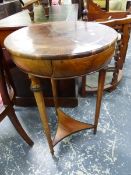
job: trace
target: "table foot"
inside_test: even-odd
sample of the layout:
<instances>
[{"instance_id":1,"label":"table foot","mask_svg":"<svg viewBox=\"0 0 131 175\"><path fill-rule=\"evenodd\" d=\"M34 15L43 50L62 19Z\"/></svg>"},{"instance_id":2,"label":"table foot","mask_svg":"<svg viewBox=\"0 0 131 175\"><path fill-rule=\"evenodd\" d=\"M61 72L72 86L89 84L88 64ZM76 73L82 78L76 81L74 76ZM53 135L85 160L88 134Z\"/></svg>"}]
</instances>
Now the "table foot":
<instances>
[{"instance_id":1,"label":"table foot","mask_svg":"<svg viewBox=\"0 0 131 175\"><path fill-rule=\"evenodd\" d=\"M85 123L83 122L78 121L72 118L68 115L66 114L58 108L57 110L58 118L58 124L57 131L55 137L53 141L53 146L54 146L63 139L68 136L72 134L85 129L89 129L94 128L94 125Z\"/></svg>"}]
</instances>

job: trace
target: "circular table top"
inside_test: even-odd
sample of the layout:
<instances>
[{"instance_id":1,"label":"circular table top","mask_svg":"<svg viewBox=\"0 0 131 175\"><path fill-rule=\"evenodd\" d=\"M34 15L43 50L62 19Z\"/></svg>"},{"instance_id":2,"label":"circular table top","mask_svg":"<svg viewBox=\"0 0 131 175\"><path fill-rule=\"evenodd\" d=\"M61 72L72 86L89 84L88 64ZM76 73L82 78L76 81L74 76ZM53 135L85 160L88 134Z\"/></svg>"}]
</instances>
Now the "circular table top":
<instances>
[{"instance_id":1,"label":"circular table top","mask_svg":"<svg viewBox=\"0 0 131 175\"><path fill-rule=\"evenodd\" d=\"M106 49L112 45L116 40L117 36L117 32L113 29L107 26L103 25L93 22L85 22L81 21L73 22L66 22L62 21L64 22L53 22L41 24L33 25L26 27L14 32L11 34L6 38L4 43L6 47L13 55L25 57L29 59L38 59L55 60L70 59L80 57L88 56L99 53L100 52Z\"/></svg>"}]
</instances>

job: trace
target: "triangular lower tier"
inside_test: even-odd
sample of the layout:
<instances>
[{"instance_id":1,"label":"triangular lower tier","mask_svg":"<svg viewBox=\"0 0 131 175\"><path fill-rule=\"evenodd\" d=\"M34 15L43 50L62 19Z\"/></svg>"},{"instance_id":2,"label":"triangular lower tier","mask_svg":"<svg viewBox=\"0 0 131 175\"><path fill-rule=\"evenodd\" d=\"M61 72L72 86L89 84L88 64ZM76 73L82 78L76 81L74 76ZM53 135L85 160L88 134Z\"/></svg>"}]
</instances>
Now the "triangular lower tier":
<instances>
[{"instance_id":1,"label":"triangular lower tier","mask_svg":"<svg viewBox=\"0 0 131 175\"><path fill-rule=\"evenodd\" d=\"M57 131L55 137L53 141L53 146L54 146L60 141L64 138L68 136L73 133L86 129L89 129L94 128L94 125L81 122L74 119L67 115L59 109L57 110L58 114L58 124Z\"/></svg>"}]
</instances>

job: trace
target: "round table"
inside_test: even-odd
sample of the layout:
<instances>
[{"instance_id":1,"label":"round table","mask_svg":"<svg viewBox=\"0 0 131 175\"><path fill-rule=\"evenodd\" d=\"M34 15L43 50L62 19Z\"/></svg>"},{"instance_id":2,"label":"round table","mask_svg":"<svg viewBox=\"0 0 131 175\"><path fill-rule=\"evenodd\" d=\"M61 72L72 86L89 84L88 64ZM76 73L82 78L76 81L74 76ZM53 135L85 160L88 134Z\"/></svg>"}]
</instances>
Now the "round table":
<instances>
[{"instance_id":1,"label":"round table","mask_svg":"<svg viewBox=\"0 0 131 175\"><path fill-rule=\"evenodd\" d=\"M10 53L16 65L21 69L28 74L31 80L31 86L36 100L40 115L51 152L53 155L54 151L53 147L61 140L67 136L80 130L94 128L94 133L96 133L99 116L104 83L106 71L106 68L111 59L115 49L115 44L117 37L117 32L109 27L100 24L89 22L90 23L79 21L75 22L56 22L36 25L32 25L28 27L23 28L13 33L6 38L4 43L6 48ZM98 89L96 103L96 108L94 120L94 124L89 124L78 121L65 114L59 107L57 100L56 81L58 79L63 79L81 76L95 71L99 71ZM56 134L54 139L52 140L49 126L47 117L45 105L41 87L39 81L39 77L45 77L51 79L52 88L57 118L58 116L58 125Z\"/></svg>"}]
</instances>

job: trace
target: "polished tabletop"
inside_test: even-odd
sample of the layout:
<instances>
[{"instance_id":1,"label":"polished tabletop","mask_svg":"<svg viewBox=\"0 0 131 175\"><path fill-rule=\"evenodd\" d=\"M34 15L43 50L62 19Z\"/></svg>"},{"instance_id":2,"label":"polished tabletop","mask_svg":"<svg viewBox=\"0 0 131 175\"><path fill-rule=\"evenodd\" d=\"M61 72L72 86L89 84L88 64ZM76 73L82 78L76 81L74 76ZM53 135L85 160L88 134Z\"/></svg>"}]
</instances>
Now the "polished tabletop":
<instances>
[{"instance_id":1,"label":"polished tabletop","mask_svg":"<svg viewBox=\"0 0 131 175\"><path fill-rule=\"evenodd\" d=\"M32 59L64 59L80 57L87 56L98 53L103 50L108 48L116 39L117 35L116 31L111 28L107 26L91 22L86 23L88 22L76 21L78 22L58 22L48 23L36 25L32 25L28 27L23 28L13 33L9 36L6 38L5 43L6 48L11 52L18 56L22 55Z\"/></svg>"},{"instance_id":2,"label":"polished tabletop","mask_svg":"<svg viewBox=\"0 0 131 175\"><path fill-rule=\"evenodd\" d=\"M42 77L65 78L80 76L100 69L108 64L114 52L116 39L117 37L117 32L113 29L107 26L100 24L89 22L89 23L81 21L71 22L66 22L52 22L34 25L20 29L15 32L11 34L6 38L4 43L6 48L11 54L14 61L16 65L26 72Z\"/></svg>"}]
</instances>

